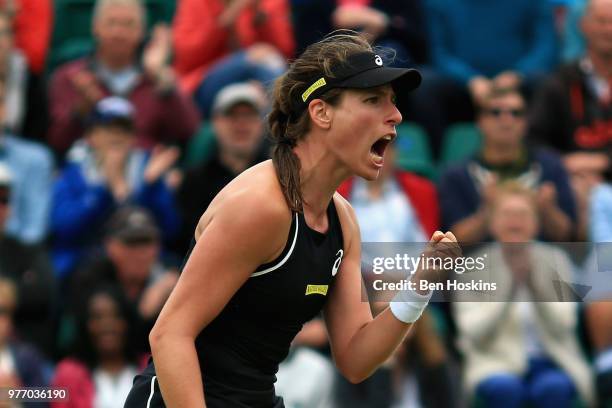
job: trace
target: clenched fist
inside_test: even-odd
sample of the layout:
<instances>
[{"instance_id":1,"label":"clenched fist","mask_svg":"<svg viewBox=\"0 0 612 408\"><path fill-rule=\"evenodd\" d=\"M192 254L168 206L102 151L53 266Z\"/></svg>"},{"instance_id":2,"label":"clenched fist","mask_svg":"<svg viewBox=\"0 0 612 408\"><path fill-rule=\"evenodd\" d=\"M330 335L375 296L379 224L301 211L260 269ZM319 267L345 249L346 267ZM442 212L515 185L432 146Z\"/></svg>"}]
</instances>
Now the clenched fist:
<instances>
[{"instance_id":1,"label":"clenched fist","mask_svg":"<svg viewBox=\"0 0 612 408\"><path fill-rule=\"evenodd\" d=\"M454 264L454 260L462 255L462 251L457 239L453 233L449 231L445 233L436 230L432 236L422 255L422 259L413 280L418 281L424 280L430 282L434 282L439 281L446 277L449 270L444 267L451 262Z\"/></svg>"}]
</instances>

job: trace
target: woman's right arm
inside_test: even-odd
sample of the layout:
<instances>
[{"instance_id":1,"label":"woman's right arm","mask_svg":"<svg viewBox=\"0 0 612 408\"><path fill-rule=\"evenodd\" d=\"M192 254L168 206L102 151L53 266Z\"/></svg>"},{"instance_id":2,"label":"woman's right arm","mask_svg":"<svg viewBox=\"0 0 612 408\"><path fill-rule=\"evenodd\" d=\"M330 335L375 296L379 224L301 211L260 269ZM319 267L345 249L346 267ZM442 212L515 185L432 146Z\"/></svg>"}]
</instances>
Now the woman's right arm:
<instances>
[{"instance_id":1,"label":"woman's right arm","mask_svg":"<svg viewBox=\"0 0 612 408\"><path fill-rule=\"evenodd\" d=\"M205 407L203 385L194 339L220 312L237 290L241 287L258 265L271 261L282 252L290 228L291 216L284 202L272 202L262 191L255 194L251 191L234 194L220 202L206 227L201 234L176 286L162 310L149 338L158 381L166 407Z\"/></svg>"}]
</instances>

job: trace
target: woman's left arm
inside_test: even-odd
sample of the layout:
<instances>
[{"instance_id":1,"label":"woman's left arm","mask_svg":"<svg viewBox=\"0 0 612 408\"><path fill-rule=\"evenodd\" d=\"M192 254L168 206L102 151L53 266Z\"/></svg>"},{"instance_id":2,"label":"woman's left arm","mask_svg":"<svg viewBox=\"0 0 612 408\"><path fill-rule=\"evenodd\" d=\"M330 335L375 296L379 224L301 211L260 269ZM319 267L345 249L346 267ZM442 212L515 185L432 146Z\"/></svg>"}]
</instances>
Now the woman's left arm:
<instances>
[{"instance_id":1,"label":"woman's left arm","mask_svg":"<svg viewBox=\"0 0 612 408\"><path fill-rule=\"evenodd\" d=\"M362 293L360 235L356 219L352 209L344 199L337 197L336 202L341 221L345 243L345 252L335 285L324 311L325 319L333 355L338 369L351 383L358 383L370 376L396 349L403 341L412 324L399 320L388 307L374 319L372 316L369 303Z\"/></svg>"}]
</instances>

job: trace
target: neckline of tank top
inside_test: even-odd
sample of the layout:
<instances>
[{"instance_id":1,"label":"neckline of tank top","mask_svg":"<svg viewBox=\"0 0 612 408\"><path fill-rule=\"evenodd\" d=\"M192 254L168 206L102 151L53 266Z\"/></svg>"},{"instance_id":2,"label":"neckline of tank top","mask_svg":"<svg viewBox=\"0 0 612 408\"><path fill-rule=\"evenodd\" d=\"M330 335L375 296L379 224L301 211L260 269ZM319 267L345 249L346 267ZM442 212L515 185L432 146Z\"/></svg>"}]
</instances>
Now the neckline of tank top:
<instances>
[{"instance_id":1,"label":"neckline of tank top","mask_svg":"<svg viewBox=\"0 0 612 408\"><path fill-rule=\"evenodd\" d=\"M303 221L304 226L311 232L320 238L324 238L328 236L331 228L332 222L332 210L333 212L332 205L335 210L335 205L333 197L327 208L326 213L328 221L327 229L325 232L321 232L309 226L306 220L303 212L299 214L299 218Z\"/></svg>"}]
</instances>

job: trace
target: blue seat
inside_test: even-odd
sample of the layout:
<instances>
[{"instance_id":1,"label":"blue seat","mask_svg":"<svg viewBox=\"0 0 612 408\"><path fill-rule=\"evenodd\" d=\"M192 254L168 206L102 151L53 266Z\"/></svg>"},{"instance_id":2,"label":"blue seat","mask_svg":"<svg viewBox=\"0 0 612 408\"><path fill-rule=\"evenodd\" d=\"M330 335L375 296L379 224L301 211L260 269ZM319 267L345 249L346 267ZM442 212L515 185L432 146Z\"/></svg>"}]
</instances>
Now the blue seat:
<instances>
[{"instance_id":1,"label":"blue seat","mask_svg":"<svg viewBox=\"0 0 612 408\"><path fill-rule=\"evenodd\" d=\"M200 164L210 157L216 145L216 139L210 122L204 122L200 127L196 133L190 140L186 149L183 161L183 168L190 168Z\"/></svg>"},{"instance_id":2,"label":"blue seat","mask_svg":"<svg viewBox=\"0 0 612 408\"><path fill-rule=\"evenodd\" d=\"M398 166L403 169L414 172L433 180L437 177L436 168L433 161L429 139L424 129L415 124L402 124L397 127L398 138L396 141L396 150L397 154L396 161Z\"/></svg>"},{"instance_id":3,"label":"blue seat","mask_svg":"<svg viewBox=\"0 0 612 408\"><path fill-rule=\"evenodd\" d=\"M441 157L441 166L445 167L449 165L466 159L472 156L480 149L482 142L482 138L479 130L474 123L459 123L449 127L445 133L442 146Z\"/></svg>"}]
</instances>

